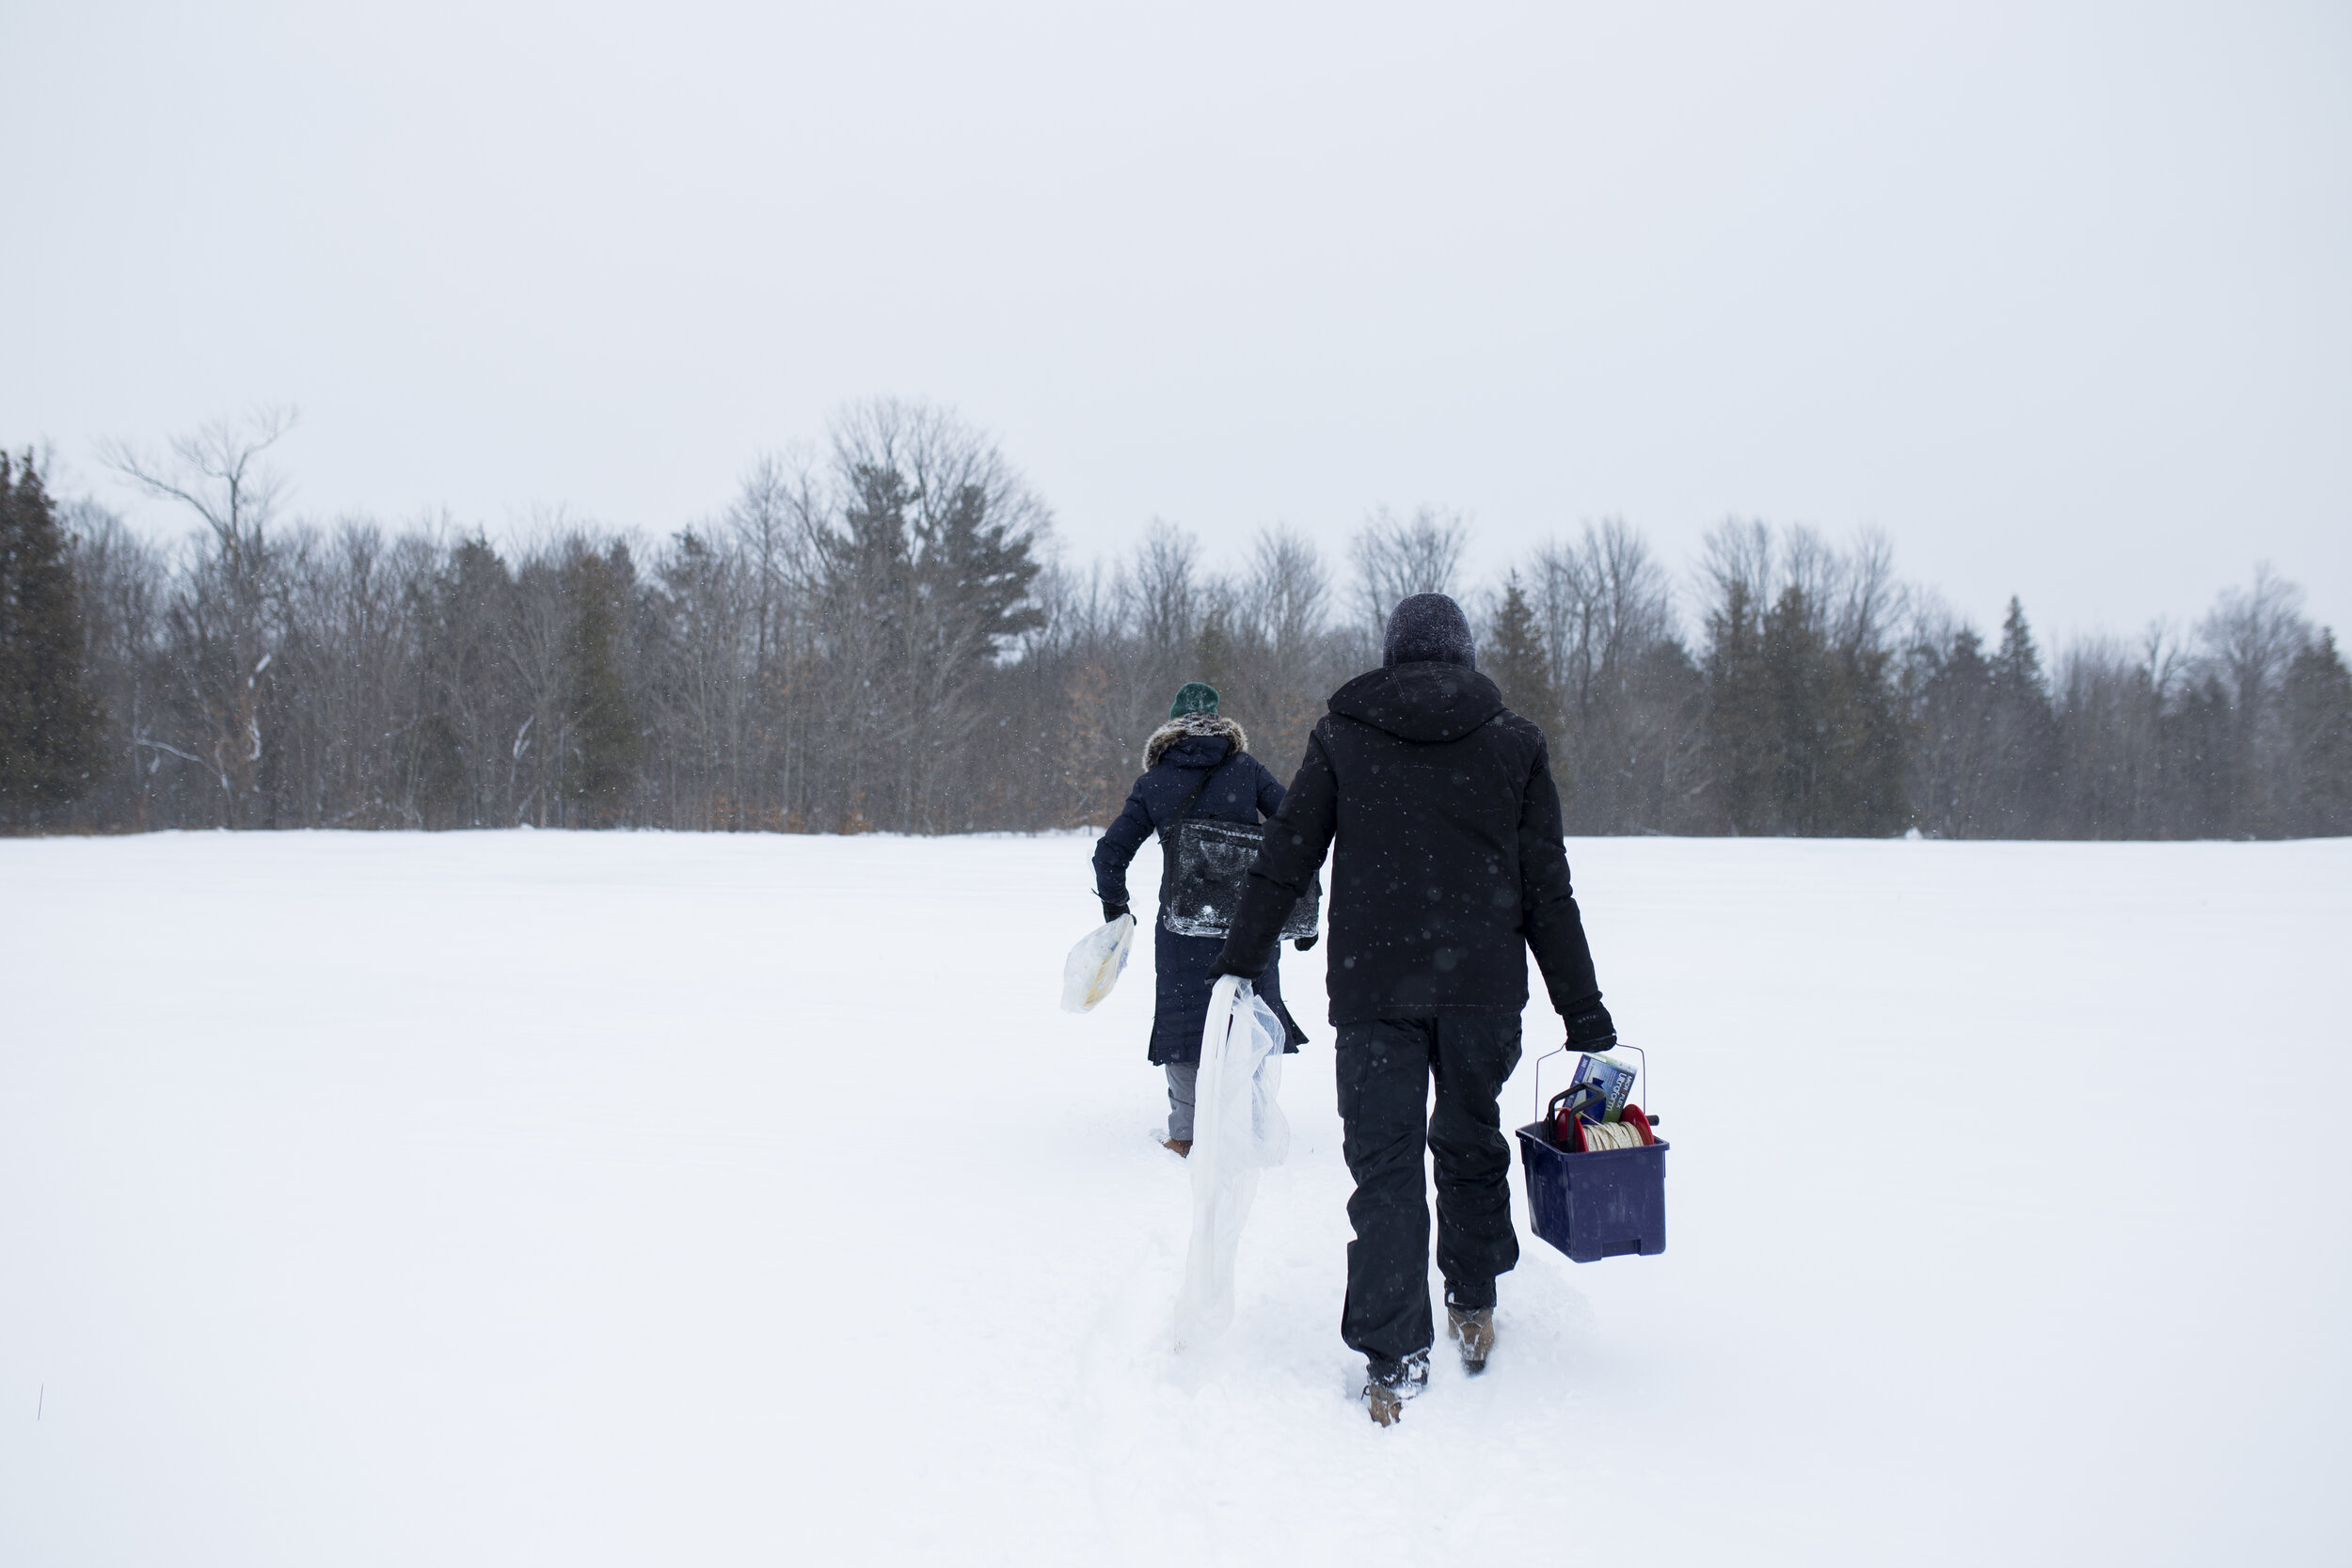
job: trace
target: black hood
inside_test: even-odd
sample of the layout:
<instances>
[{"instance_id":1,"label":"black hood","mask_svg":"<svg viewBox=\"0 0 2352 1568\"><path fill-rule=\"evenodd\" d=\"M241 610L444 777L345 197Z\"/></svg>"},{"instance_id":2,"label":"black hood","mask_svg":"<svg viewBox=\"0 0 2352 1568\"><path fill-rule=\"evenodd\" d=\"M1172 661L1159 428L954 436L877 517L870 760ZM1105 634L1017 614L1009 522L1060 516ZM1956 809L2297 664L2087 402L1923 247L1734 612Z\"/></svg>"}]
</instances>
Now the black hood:
<instances>
[{"instance_id":1,"label":"black hood","mask_svg":"<svg viewBox=\"0 0 2352 1568\"><path fill-rule=\"evenodd\" d=\"M1484 674L1455 663L1411 662L1371 672L1349 682L1328 700L1330 712L1364 722L1401 738L1421 743L1449 742L1467 736L1504 709L1496 683Z\"/></svg>"}]
</instances>

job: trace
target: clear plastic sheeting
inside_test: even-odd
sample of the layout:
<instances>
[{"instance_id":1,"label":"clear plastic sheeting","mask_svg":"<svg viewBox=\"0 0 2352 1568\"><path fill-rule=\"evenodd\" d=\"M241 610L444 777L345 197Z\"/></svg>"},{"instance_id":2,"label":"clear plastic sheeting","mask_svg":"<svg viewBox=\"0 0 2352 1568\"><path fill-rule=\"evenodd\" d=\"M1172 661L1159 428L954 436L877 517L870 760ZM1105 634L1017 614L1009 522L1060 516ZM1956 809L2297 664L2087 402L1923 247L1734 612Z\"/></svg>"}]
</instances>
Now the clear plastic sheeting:
<instances>
[{"instance_id":1,"label":"clear plastic sheeting","mask_svg":"<svg viewBox=\"0 0 2352 1568\"><path fill-rule=\"evenodd\" d=\"M1131 914L1123 914L1088 933L1070 952L1065 966L1061 1009L1073 1013L1088 1013L1109 995L1124 969L1132 950L1136 923Z\"/></svg>"},{"instance_id":2,"label":"clear plastic sheeting","mask_svg":"<svg viewBox=\"0 0 2352 1568\"><path fill-rule=\"evenodd\" d=\"M1246 980L1225 975L1216 982L1205 1026L1197 1082L1194 1140L1188 1162L1193 1196L1193 1230L1175 1317L1178 1348L1204 1345L1222 1334L1233 1317L1234 1271L1239 1240L1255 1199L1260 1170L1280 1164L1287 1156L1290 1133L1279 1101L1284 1029L1279 1017Z\"/></svg>"}]
</instances>

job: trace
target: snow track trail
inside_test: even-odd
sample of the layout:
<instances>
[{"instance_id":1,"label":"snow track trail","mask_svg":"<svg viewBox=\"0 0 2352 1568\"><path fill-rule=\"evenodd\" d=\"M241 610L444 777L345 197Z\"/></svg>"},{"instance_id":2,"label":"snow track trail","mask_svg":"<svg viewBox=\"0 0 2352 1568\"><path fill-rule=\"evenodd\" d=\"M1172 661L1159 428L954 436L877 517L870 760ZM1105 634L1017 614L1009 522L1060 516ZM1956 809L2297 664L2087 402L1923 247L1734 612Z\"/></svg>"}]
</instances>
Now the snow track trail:
<instances>
[{"instance_id":1,"label":"snow track trail","mask_svg":"<svg viewBox=\"0 0 2352 1568\"><path fill-rule=\"evenodd\" d=\"M2352 843L2127 846L1620 840L1569 846L1610 1007L1655 1063L1669 1155L1667 1253L1575 1267L1523 1232L1489 1372L1470 1380L1440 1345L1428 1391L1383 1433L1354 1401L1360 1367L1337 1339L1347 1195L1317 953L1285 955L1287 990L1312 1040L1284 1069L1291 1158L1264 1176L1241 1247L1233 1326L1211 1347L1170 1351L1191 1213L1184 1166L1149 1138L1165 1101L1142 1053L1152 997L1149 942L1094 1014L1057 1012L1062 957L1092 918L1085 835L911 840L521 833L186 835L0 844L0 1564L312 1565L866 1562L1428 1564L1581 1557L1661 1564L2334 1563L2351 1559L2352 1152L2352 1027L2341 990L2352 933ZM1518 1125L1555 1025L1537 1008L1503 1111Z\"/></svg>"}]
</instances>

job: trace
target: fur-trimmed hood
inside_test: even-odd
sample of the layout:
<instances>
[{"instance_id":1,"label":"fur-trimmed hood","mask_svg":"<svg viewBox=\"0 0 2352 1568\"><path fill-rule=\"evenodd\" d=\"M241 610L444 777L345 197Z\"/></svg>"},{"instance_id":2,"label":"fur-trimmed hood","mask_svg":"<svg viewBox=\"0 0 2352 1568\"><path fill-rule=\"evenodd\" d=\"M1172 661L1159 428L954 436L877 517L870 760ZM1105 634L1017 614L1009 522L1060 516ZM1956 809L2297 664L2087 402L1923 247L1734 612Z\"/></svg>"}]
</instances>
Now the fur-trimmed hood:
<instances>
[{"instance_id":1,"label":"fur-trimmed hood","mask_svg":"<svg viewBox=\"0 0 2352 1568\"><path fill-rule=\"evenodd\" d=\"M1248 751L1248 738L1243 727L1235 721L1216 715L1196 713L1168 721L1153 732L1148 739L1143 757L1144 769L1149 772L1170 748L1187 737L1224 738L1232 742L1228 756Z\"/></svg>"}]
</instances>

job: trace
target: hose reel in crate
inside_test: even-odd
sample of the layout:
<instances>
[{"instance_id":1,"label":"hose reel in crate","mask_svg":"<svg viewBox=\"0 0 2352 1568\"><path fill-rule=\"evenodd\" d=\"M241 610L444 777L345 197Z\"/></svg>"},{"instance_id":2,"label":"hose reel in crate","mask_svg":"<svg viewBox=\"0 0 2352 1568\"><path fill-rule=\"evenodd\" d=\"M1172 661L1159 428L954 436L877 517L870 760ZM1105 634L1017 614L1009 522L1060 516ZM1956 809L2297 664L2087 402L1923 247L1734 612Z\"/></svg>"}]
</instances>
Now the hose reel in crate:
<instances>
[{"instance_id":1,"label":"hose reel in crate","mask_svg":"<svg viewBox=\"0 0 2352 1568\"><path fill-rule=\"evenodd\" d=\"M1537 1120L1518 1130L1532 1228L1576 1262L1615 1256L1654 1255L1664 1250L1663 1157L1668 1147L1652 1131L1659 1121L1629 1101L1631 1085L1647 1076L1646 1054L1640 1047L1626 1047L1642 1057L1642 1067L1626 1081L1621 1115L1633 1120L1583 1119L1597 1099L1605 1113L1611 1088L1582 1079L1546 1104L1541 1092L1541 1068L1554 1051L1536 1062ZM1559 1135L1565 1118L1567 1143Z\"/></svg>"},{"instance_id":2,"label":"hose reel in crate","mask_svg":"<svg viewBox=\"0 0 2352 1568\"><path fill-rule=\"evenodd\" d=\"M1611 1082L1580 1076L1569 1087L1544 1102L1541 1087L1541 1068L1551 1056L1565 1054L1569 1048L1565 1045L1538 1059L1535 1069L1535 1100L1542 1108L1537 1121L1551 1131L1554 1143L1580 1152L1655 1144L1658 1117L1645 1115L1630 1099L1630 1085L1648 1075L1645 1051L1639 1046L1622 1046L1642 1057L1642 1065L1635 1072ZM1613 1070L1618 1066L1607 1054L1585 1053L1580 1062L1605 1064ZM1630 1132L1620 1132L1625 1117L1631 1119ZM1614 1092L1621 1085L1628 1092Z\"/></svg>"}]
</instances>

